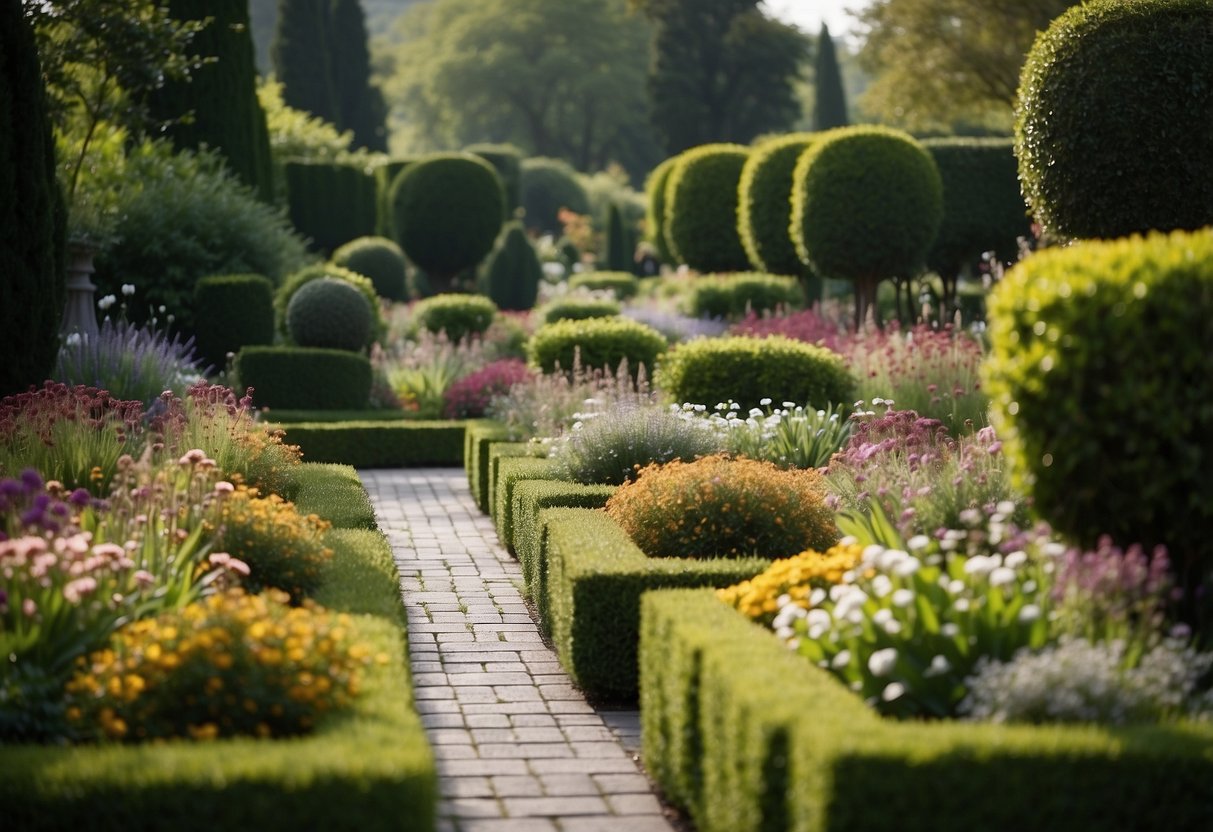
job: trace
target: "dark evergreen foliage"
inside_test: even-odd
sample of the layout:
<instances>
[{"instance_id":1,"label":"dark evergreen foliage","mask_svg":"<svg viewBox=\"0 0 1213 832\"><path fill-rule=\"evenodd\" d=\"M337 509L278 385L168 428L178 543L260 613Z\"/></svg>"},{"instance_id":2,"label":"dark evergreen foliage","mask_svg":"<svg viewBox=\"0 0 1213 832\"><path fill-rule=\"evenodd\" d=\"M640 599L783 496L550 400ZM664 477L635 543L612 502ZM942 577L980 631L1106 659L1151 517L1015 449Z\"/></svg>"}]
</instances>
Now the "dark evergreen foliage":
<instances>
[{"instance_id":1,"label":"dark evergreen foliage","mask_svg":"<svg viewBox=\"0 0 1213 832\"><path fill-rule=\"evenodd\" d=\"M487 296L502 310L519 311L532 309L537 298L539 282L542 276L542 268L534 248L530 242L521 223L512 221L506 228L485 267Z\"/></svg>"},{"instance_id":2,"label":"dark evergreen foliage","mask_svg":"<svg viewBox=\"0 0 1213 832\"><path fill-rule=\"evenodd\" d=\"M359 0L332 0L330 24L331 37L330 62L339 114L336 124L340 129L353 131L353 145L372 151L387 152L386 114L387 108L380 90L369 83L370 73L370 58L364 13Z\"/></svg>"},{"instance_id":3,"label":"dark evergreen foliage","mask_svg":"<svg viewBox=\"0 0 1213 832\"><path fill-rule=\"evenodd\" d=\"M834 45L827 26L823 22L818 40L815 69L815 100L813 122L814 129L819 131L848 125L847 108L841 74Z\"/></svg>"},{"instance_id":4,"label":"dark evergreen foliage","mask_svg":"<svg viewBox=\"0 0 1213 832\"><path fill-rule=\"evenodd\" d=\"M606 247L605 270L621 272L629 270L631 266L631 259L628 245L629 237L623 223L622 215L617 205L612 202L608 210L606 232Z\"/></svg>"},{"instance_id":5,"label":"dark evergreen foliage","mask_svg":"<svg viewBox=\"0 0 1213 832\"><path fill-rule=\"evenodd\" d=\"M311 239L315 247L327 253L356 238L374 235L377 226L378 200L375 177L360 167L330 162L288 162L285 167L287 184L289 217L296 230Z\"/></svg>"}]
</instances>

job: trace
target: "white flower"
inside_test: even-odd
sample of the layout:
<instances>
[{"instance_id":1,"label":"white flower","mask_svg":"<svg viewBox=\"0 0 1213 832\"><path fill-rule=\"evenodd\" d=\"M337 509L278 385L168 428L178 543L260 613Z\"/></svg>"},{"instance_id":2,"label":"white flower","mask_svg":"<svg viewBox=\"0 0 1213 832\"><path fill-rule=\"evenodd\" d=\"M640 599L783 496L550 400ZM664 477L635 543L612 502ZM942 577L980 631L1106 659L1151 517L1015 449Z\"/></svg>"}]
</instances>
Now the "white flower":
<instances>
[{"instance_id":1,"label":"white flower","mask_svg":"<svg viewBox=\"0 0 1213 832\"><path fill-rule=\"evenodd\" d=\"M892 582L888 576L883 574L878 574L873 578L871 586L873 594L878 598L883 598L891 592L893 588Z\"/></svg>"},{"instance_id":2,"label":"white flower","mask_svg":"<svg viewBox=\"0 0 1213 832\"><path fill-rule=\"evenodd\" d=\"M121 294L128 297L134 295L136 291L135 285L131 284L122 284L121 289Z\"/></svg>"},{"instance_id":3,"label":"white flower","mask_svg":"<svg viewBox=\"0 0 1213 832\"><path fill-rule=\"evenodd\" d=\"M886 608L882 608L872 615L872 619L873 623L879 626L884 626L888 621L892 620L893 616L892 611Z\"/></svg>"},{"instance_id":4,"label":"white flower","mask_svg":"<svg viewBox=\"0 0 1213 832\"><path fill-rule=\"evenodd\" d=\"M1016 505L1013 501L1003 500L996 505L996 509L999 513L1010 516L1016 511Z\"/></svg>"},{"instance_id":5,"label":"white flower","mask_svg":"<svg viewBox=\"0 0 1213 832\"><path fill-rule=\"evenodd\" d=\"M906 558L897 563L893 569L893 573L899 577L910 577L920 569L922 565L918 559L907 555Z\"/></svg>"},{"instance_id":6,"label":"white flower","mask_svg":"<svg viewBox=\"0 0 1213 832\"><path fill-rule=\"evenodd\" d=\"M868 668L872 675L878 678L884 677L890 674L893 670L896 664L898 656L896 649L890 647L873 652L869 658L868 663Z\"/></svg>"},{"instance_id":7,"label":"white flower","mask_svg":"<svg viewBox=\"0 0 1213 832\"><path fill-rule=\"evenodd\" d=\"M818 588L814 588L809 595L809 602L811 606L816 607L821 605L827 599L827 593L824 589Z\"/></svg>"},{"instance_id":8,"label":"white flower","mask_svg":"<svg viewBox=\"0 0 1213 832\"><path fill-rule=\"evenodd\" d=\"M923 673L924 677L929 678L945 674L951 670L951 666L949 660L940 653L932 658L930 665Z\"/></svg>"},{"instance_id":9,"label":"white flower","mask_svg":"<svg viewBox=\"0 0 1213 832\"><path fill-rule=\"evenodd\" d=\"M966 590L967 586L963 581L956 579L958 580L951 580L947 585L946 590L952 595L960 595Z\"/></svg>"},{"instance_id":10,"label":"white flower","mask_svg":"<svg viewBox=\"0 0 1213 832\"><path fill-rule=\"evenodd\" d=\"M1031 623L1037 620L1041 614L1040 608L1034 604L1027 604L1020 609L1017 618L1020 623Z\"/></svg>"},{"instance_id":11,"label":"white flower","mask_svg":"<svg viewBox=\"0 0 1213 832\"><path fill-rule=\"evenodd\" d=\"M890 635L898 635L902 629L902 624L895 619L890 618L881 625L885 632Z\"/></svg>"},{"instance_id":12,"label":"white flower","mask_svg":"<svg viewBox=\"0 0 1213 832\"><path fill-rule=\"evenodd\" d=\"M903 696L905 692L905 686L897 682L892 682L886 686L882 692L881 697L885 702L891 702Z\"/></svg>"},{"instance_id":13,"label":"white flower","mask_svg":"<svg viewBox=\"0 0 1213 832\"><path fill-rule=\"evenodd\" d=\"M82 335L78 332L72 332L65 337L65 345L69 347L75 347L80 345L82 341Z\"/></svg>"},{"instance_id":14,"label":"white flower","mask_svg":"<svg viewBox=\"0 0 1213 832\"><path fill-rule=\"evenodd\" d=\"M892 603L899 608L903 608L907 607L913 603L915 597L915 593L909 589L902 588L895 591L892 596Z\"/></svg>"},{"instance_id":15,"label":"white flower","mask_svg":"<svg viewBox=\"0 0 1213 832\"><path fill-rule=\"evenodd\" d=\"M832 620L829 612L822 609L810 609L806 615L806 623L811 628L819 627L828 629L832 625Z\"/></svg>"},{"instance_id":16,"label":"white flower","mask_svg":"<svg viewBox=\"0 0 1213 832\"><path fill-rule=\"evenodd\" d=\"M904 562L909 556L907 552L897 549L887 549L881 556L879 560L879 568L885 572L894 572L900 564Z\"/></svg>"},{"instance_id":17,"label":"white flower","mask_svg":"<svg viewBox=\"0 0 1213 832\"><path fill-rule=\"evenodd\" d=\"M786 409L791 409L796 407L796 403L788 401L783 401L782 406Z\"/></svg>"},{"instance_id":18,"label":"white flower","mask_svg":"<svg viewBox=\"0 0 1213 832\"><path fill-rule=\"evenodd\" d=\"M1004 566L1014 569L1017 569L1026 563L1028 559L1026 552L1019 550L1007 555L1004 560Z\"/></svg>"},{"instance_id":19,"label":"white flower","mask_svg":"<svg viewBox=\"0 0 1213 832\"><path fill-rule=\"evenodd\" d=\"M111 308L117 301L116 295L109 294L104 296L97 301L97 305L100 310L105 311Z\"/></svg>"},{"instance_id":20,"label":"white flower","mask_svg":"<svg viewBox=\"0 0 1213 832\"><path fill-rule=\"evenodd\" d=\"M924 549L930 544L930 538L925 535L920 534L911 538L907 543L907 547L912 551Z\"/></svg>"},{"instance_id":21,"label":"white flower","mask_svg":"<svg viewBox=\"0 0 1213 832\"><path fill-rule=\"evenodd\" d=\"M960 598L954 602L954 608L959 612L967 612L970 608L970 603L968 599Z\"/></svg>"},{"instance_id":22,"label":"white flower","mask_svg":"<svg viewBox=\"0 0 1213 832\"><path fill-rule=\"evenodd\" d=\"M971 556L964 564L963 569L965 574L981 577L986 576L1000 565L998 561L995 557L979 555Z\"/></svg>"},{"instance_id":23,"label":"white flower","mask_svg":"<svg viewBox=\"0 0 1213 832\"><path fill-rule=\"evenodd\" d=\"M989 581L991 585L996 587L1011 584L1016 580L1016 574L1014 570L1005 566L1001 566L991 571L989 575Z\"/></svg>"},{"instance_id":24,"label":"white flower","mask_svg":"<svg viewBox=\"0 0 1213 832\"><path fill-rule=\"evenodd\" d=\"M759 404L764 407L771 405L772 399L768 397L765 397L760 400Z\"/></svg>"},{"instance_id":25,"label":"white flower","mask_svg":"<svg viewBox=\"0 0 1213 832\"><path fill-rule=\"evenodd\" d=\"M955 638L959 633L959 626L953 622L947 622L941 625L940 631L942 635L948 638Z\"/></svg>"},{"instance_id":26,"label":"white flower","mask_svg":"<svg viewBox=\"0 0 1213 832\"><path fill-rule=\"evenodd\" d=\"M851 654L849 650L843 649L833 657L830 663L830 666L835 669L841 669L847 666L851 660Z\"/></svg>"},{"instance_id":27,"label":"white flower","mask_svg":"<svg viewBox=\"0 0 1213 832\"><path fill-rule=\"evenodd\" d=\"M777 607L782 608L791 603L791 597L788 593L784 593L777 597L776 602Z\"/></svg>"},{"instance_id":28,"label":"white flower","mask_svg":"<svg viewBox=\"0 0 1213 832\"><path fill-rule=\"evenodd\" d=\"M863 549L862 556L862 561L866 564L877 562L880 556L884 551L884 547L874 544L870 544Z\"/></svg>"}]
</instances>

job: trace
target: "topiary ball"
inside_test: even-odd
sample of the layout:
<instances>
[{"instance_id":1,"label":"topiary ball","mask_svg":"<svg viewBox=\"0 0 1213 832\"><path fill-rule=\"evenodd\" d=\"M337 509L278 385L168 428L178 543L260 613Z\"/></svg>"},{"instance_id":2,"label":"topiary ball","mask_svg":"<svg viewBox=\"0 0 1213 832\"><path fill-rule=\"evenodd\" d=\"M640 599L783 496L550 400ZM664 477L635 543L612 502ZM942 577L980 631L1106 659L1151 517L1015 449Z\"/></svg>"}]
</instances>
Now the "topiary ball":
<instances>
[{"instance_id":1,"label":"topiary ball","mask_svg":"<svg viewBox=\"0 0 1213 832\"><path fill-rule=\"evenodd\" d=\"M670 173L665 190L665 211L663 228L672 249L683 263L698 271L741 271L750 268L750 263L737 232L738 184L749 150L743 146L731 144L709 144L688 150L679 156Z\"/></svg>"},{"instance_id":2,"label":"topiary ball","mask_svg":"<svg viewBox=\"0 0 1213 832\"><path fill-rule=\"evenodd\" d=\"M443 294L430 297L417 303L413 308L413 318L417 325L435 334L445 332L448 339L453 343L473 335L481 335L488 329L497 315L498 309L491 299L480 295Z\"/></svg>"},{"instance_id":3,"label":"topiary ball","mask_svg":"<svg viewBox=\"0 0 1213 832\"><path fill-rule=\"evenodd\" d=\"M639 279L634 275L628 272L612 271L595 271L576 274L569 278L568 285L570 290L582 289L592 291L612 291L616 299L622 301L635 296L639 290Z\"/></svg>"},{"instance_id":4,"label":"topiary ball","mask_svg":"<svg viewBox=\"0 0 1213 832\"><path fill-rule=\"evenodd\" d=\"M462 271L476 265L491 251L504 220L505 198L501 182L493 167L478 156L464 153L447 153L425 157L405 167L391 187L391 199L395 236L410 260L432 278L450 281Z\"/></svg>"},{"instance_id":5,"label":"topiary ball","mask_svg":"<svg viewBox=\"0 0 1213 832\"><path fill-rule=\"evenodd\" d=\"M568 374L578 362L581 368L605 369L611 372L617 372L622 362L626 360L629 372L635 377L642 365L649 373L667 346L666 339L657 331L643 324L628 319L616 317L597 317L579 320L562 320L542 326L532 337L527 348L529 363L543 372L550 373L558 369Z\"/></svg>"},{"instance_id":6,"label":"topiary ball","mask_svg":"<svg viewBox=\"0 0 1213 832\"><path fill-rule=\"evenodd\" d=\"M288 332L298 346L358 351L365 346L372 330L373 320L371 308L360 291L346 281L325 277L309 282L295 293L288 306L286 316Z\"/></svg>"},{"instance_id":7,"label":"topiary ball","mask_svg":"<svg viewBox=\"0 0 1213 832\"><path fill-rule=\"evenodd\" d=\"M589 199L584 188L577 179L576 171L566 163L557 159L536 157L523 160L521 168L521 195L524 212L523 220L527 228L539 230L544 233L559 234L564 229L558 215L562 208L581 214L588 214L590 210Z\"/></svg>"},{"instance_id":8,"label":"topiary ball","mask_svg":"<svg viewBox=\"0 0 1213 832\"><path fill-rule=\"evenodd\" d=\"M618 302L613 300L573 295L569 295L549 302L537 312L542 323L549 324L561 320L580 320L592 318L606 318L620 315L621 308Z\"/></svg>"},{"instance_id":9,"label":"topiary ball","mask_svg":"<svg viewBox=\"0 0 1213 832\"><path fill-rule=\"evenodd\" d=\"M368 347L385 331L386 327L380 312L378 296L370 279L353 271L330 263L309 266L289 275L273 296L276 324L279 332L285 337L289 337L287 322L287 309L296 292L311 282L325 277L344 281L358 289L366 299L372 310L373 322L372 330L366 342Z\"/></svg>"},{"instance_id":10,"label":"topiary ball","mask_svg":"<svg viewBox=\"0 0 1213 832\"><path fill-rule=\"evenodd\" d=\"M1018 485L1032 495L1035 509L1060 531L1091 547L1106 533L1119 544L1165 544L1182 573L1198 580L1213 562L1208 536L1213 523L1213 377L1208 363L1213 350L1213 230L1074 244L1069 248L1044 250L1021 262L998 284L989 301L990 352L982 374L991 400L991 419L1004 443Z\"/></svg>"},{"instance_id":11,"label":"topiary ball","mask_svg":"<svg viewBox=\"0 0 1213 832\"><path fill-rule=\"evenodd\" d=\"M387 238L370 236L353 240L334 251L332 258L333 263L370 279L378 296L395 301L407 301L407 268L403 251L395 242Z\"/></svg>"},{"instance_id":12,"label":"topiary ball","mask_svg":"<svg viewBox=\"0 0 1213 832\"><path fill-rule=\"evenodd\" d=\"M738 233L752 267L763 272L785 275L801 275L806 269L789 234L793 174L797 161L818 134L810 133L793 133L768 140L755 147L744 164L738 186Z\"/></svg>"},{"instance_id":13,"label":"topiary ball","mask_svg":"<svg viewBox=\"0 0 1213 832\"><path fill-rule=\"evenodd\" d=\"M760 316L780 309L790 310L804 305L804 291L796 278L753 272L741 272L721 275L714 274L698 277L693 282L685 302L687 315L697 318L721 318L737 320L750 313Z\"/></svg>"},{"instance_id":14,"label":"topiary ball","mask_svg":"<svg viewBox=\"0 0 1213 832\"><path fill-rule=\"evenodd\" d=\"M1208 0L1098 0L1072 7L1037 38L1021 73L1015 132L1020 179L1035 216L1047 230L1066 237L1111 238L1149 230L1193 229L1213 223L1213 12Z\"/></svg>"}]
</instances>

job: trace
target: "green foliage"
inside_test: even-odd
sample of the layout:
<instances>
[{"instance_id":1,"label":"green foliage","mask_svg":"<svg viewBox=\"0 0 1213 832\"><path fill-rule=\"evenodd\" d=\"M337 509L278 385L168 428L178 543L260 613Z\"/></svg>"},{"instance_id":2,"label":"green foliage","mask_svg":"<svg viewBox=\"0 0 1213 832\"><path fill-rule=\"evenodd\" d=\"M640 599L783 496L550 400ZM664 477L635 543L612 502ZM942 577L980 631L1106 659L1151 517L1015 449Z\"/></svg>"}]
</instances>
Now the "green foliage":
<instances>
[{"instance_id":1,"label":"green foliage","mask_svg":"<svg viewBox=\"0 0 1213 832\"><path fill-rule=\"evenodd\" d=\"M580 214L589 214L590 207L587 194L578 180L574 169L566 163L558 159L535 157L522 160L521 172L521 195L525 226L547 233L559 234L563 228L558 216L562 208Z\"/></svg>"},{"instance_id":2,"label":"green foliage","mask_svg":"<svg viewBox=\"0 0 1213 832\"><path fill-rule=\"evenodd\" d=\"M694 279L686 301L688 314L697 318L705 317L737 320L752 312L759 316L782 309L786 311L804 306L804 292L796 279L769 274L740 272L731 274L709 274Z\"/></svg>"},{"instance_id":3,"label":"green foliage","mask_svg":"<svg viewBox=\"0 0 1213 832\"><path fill-rule=\"evenodd\" d=\"M678 157L671 157L664 160L651 171L645 181L646 207L645 223L647 239L656 247L659 259L665 262L673 262L679 259L670 247L669 240L665 232L665 213L666 185Z\"/></svg>"},{"instance_id":4,"label":"green foliage","mask_svg":"<svg viewBox=\"0 0 1213 832\"><path fill-rule=\"evenodd\" d=\"M348 465L313 463L298 465L291 473L295 486L293 502L301 515L315 514L330 523L335 529L358 529L373 530L377 529L374 510L367 493L355 469ZM326 536L326 544L332 544Z\"/></svg>"},{"instance_id":5,"label":"green foliage","mask_svg":"<svg viewBox=\"0 0 1213 832\"><path fill-rule=\"evenodd\" d=\"M433 296L421 301L414 306L412 314L417 325L435 334L445 332L450 342L454 343L473 335L481 335L490 327L499 309L491 299L478 295L443 294Z\"/></svg>"},{"instance_id":6,"label":"green foliage","mask_svg":"<svg viewBox=\"0 0 1213 832\"><path fill-rule=\"evenodd\" d=\"M1213 108L1213 86L1208 79L1213 59L1213 41L1206 35L1213 22L1213 8L1200 0L1138 0L1123 2L1100 1L1081 5L1058 18L1035 43L1022 72L1015 130L1020 177L1029 206L1047 230L1070 238L1112 238L1149 230L1195 229L1213 223L1213 148L1208 115Z\"/></svg>"},{"instance_id":7,"label":"green foliage","mask_svg":"<svg viewBox=\"0 0 1213 832\"><path fill-rule=\"evenodd\" d=\"M1089 546L1105 533L1120 544L1167 545L1170 558L1186 579L1196 581L1209 567L1207 529L1213 520L1213 493L1208 472L1213 462L1208 438L1213 430L1208 361L1213 280L1207 265L1213 257L1213 235L1208 230L1071 246L1038 253L1015 267L994 292L989 309L991 350L984 372L993 422L1005 444L1018 484L1034 497L1034 507L1060 531Z\"/></svg>"},{"instance_id":8,"label":"green foliage","mask_svg":"<svg viewBox=\"0 0 1213 832\"><path fill-rule=\"evenodd\" d=\"M566 295L544 305L538 312L540 321L544 324L550 324L562 320L582 320L592 318L607 318L619 316L621 309L619 302L612 300L573 295Z\"/></svg>"},{"instance_id":9,"label":"green foliage","mask_svg":"<svg viewBox=\"0 0 1213 832\"><path fill-rule=\"evenodd\" d=\"M521 482L533 480L551 480L559 478L559 473L554 463L546 459L527 455L525 456L507 456L500 459L494 481L494 509L492 515L500 542L508 550L513 551L515 532L514 524L515 488Z\"/></svg>"},{"instance_id":10,"label":"green foliage","mask_svg":"<svg viewBox=\"0 0 1213 832\"><path fill-rule=\"evenodd\" d=\"M534 247L529 240L521 223L512 221L505 227L496 247L485 264L485 279L488 297L502 310L524 311L533 307L538 296L538 289L542 276L542 267Z\"/></svg>"},{"instance_id":11,"label":"green foliage","mask_svg":"<svg viewBox=\"0 0 1213 832\"><path fill-rule=\"evenodd\" d=\"M372 374L369 360L360 354L343 350L295 347L248 346L242 349L235 359L235 371L241 386L254 388L254 401L257 407L293 409L358 409L366 406L370 392Z\"/></svg>"},{"instance_id":12,"label":"green foliage","mask_svg":"<svg viewBox=\"0 0 1213 832\"><path fill-rule=\"evenodd\" d=\"M382 237L368 236L354 239L335 250L332 257L333 263L369 278L374 286L377 295L389 300L402 301L407 299L406 289L407 267L403 252L394 241Z\"/></svg>"},{"instance_id":13,"label":"green foliage","mask_svg":"<svg viewBox=\"0 0 1213 832\"><path fill-rule=\"evenodd\" d=\"M217 368L226 366L228 354L238 352L243 345L272 345L274 337L273 285L267 277L252 274L210 276L199 279L195 286L192 308L196 317L195 338L196 349L204 361Z\"/></svg>"},{"instance_id":14,"label":"green foliage","mask_svg":"<svg viewBox=\"0 0 1213 832\"><path fill-rule=\"evenodd\" d=\"M676 403L687 402L711 406L717 402L736 401L745 410L758 406L761 400L790 401L818 408L851 401L854 382L841 358L830 350L780 336L761 338L734 336L725 338L699 339L677 345L660 362L653 380Z\"/></svg>"},{"instance_id":15,"label":"green foliage","mask_svg":"<svg viewBox=\"0 0 1213 832\"><path fill-rule=\"evenodd\" d=\"M388 539L374 524L372 511L372 526L368 528L336 526L326 534L326 543L334 552L334 557L325 563L321 585L312 596L315 602L326 608L344 610L357 615L375 615L407 626L407 615L400 601L400 577ZM332 466L344 469L353 475L350 491L351 499L354 489L361 490L366 501L365 491L357 477L348 466ZM322 509L340 515L340 509L329 503Z\"/></svg>"},{"instance_id":16,"label":"green foliage","mask_svg":"<svg viewBox=\"0 0 1213 832\"><path fill-rule=\"evenodd\" d=\"M749 150L739 145L712 144L694 148L679 156L667 180L663 229L671 248L682 262L699 271L742 271L750 266L738 233L738 184Z\"/></svg>"},{"instance_id":17,"label":"green foliage","mask_svg":"<svg viewBox=\"0 0 1213 832\"><path fill-rule=\"evenodd\" d=\"M168 144L147 142L131 150L117 186L119 219L114 237L102 246L95 260L98 295L121 294L121 285L132 284L136 289L126 311L130 320L141 324L156 315L160 306L175 317L174 327L185 332L194 332L195 320L191 306L196 282L202 277L219 274L261 273L276 282L305 262L305 247L279 212L262 203L209 153L172 153Z\"/></svg>"},{"instance_id":18,"label":"green foliage","mask_svg":"<svg viewBox=\"0 0 1213 832\"><path fill-rule=\"evenodd\" d=\"M522 204L521 194L522 154L518 148L507 144L472 144L463 150L478 156L494 167L501 181L505 192L506 219L513 217L515 212Z\"/></svg>"},{"instance_id":19,"label":"green foliage","mask_svg":"<svg viewBox=\"0 0 1213 832\"><path fill-rule=\"evenodd\" d=\"M617 300L622 301L635 296L639 290L639 279L628 271L597 271L574 274L567 280L570 290L583 289L593 291L603 291L608 290L613 292Z\"/></svg>"},{"instance_id":20,"label":"green foliage","mask_svg":"<svg viewBox=\"0 0 1213 832\"><path fill-rule=\"evenodd\" d=\"M817 42L817 49L814 79L815 89L813 121L814 130L821 131L848 125L847 107L840 70L833 41L826 24L823 22Z\"/></svg>"},{"instance_id":21,"label":"green foliage","mask_svg":"<svg viewBox=\"0 0 1213 832\"><path fill-rule=\"evenodd\" d=\"M377 195L374 177L363 167L342 162L308 161L286 162L284 169L288 200L288 210L292 225L303 235L311 239L313 247L325 252L331 252L347 242L375 234L377 218Z\"/></svg>"},{"instance_id":22,"label":"green foliage","mask_svg":"<svg viewBox=\"0 0 1213 832\"><path fill-rule=\"evenodd\" d=\"M333 121L340 129L352 131L354 146L386 153L387 147L386 115L387 108L380 90L370 83L371 70L367 28L360 0L330 0L327 26L329 62L337 108Z\"/></svg>"},{"instance_id":23,"label":"green foliage","mask_svg":"<svg viewBox=\"0 0 1213 832\"><path fill-rule=\"evenodd\" d=\"M291 341L298 346L356 351L362 351L371 335L373 324L373 312L366 299L359 289L344 280L328 277L322 277L305 284L294 293L287 307L286 322Z\"/></svg>"},{"instance_id":24,"label":"green foliage","mask_svg":"<svg viewBox=\"0 0 1213 832\"><path fill-rule=\"evenodd\" d=\"M537 445L527 442L494 442L488 447L487 513L497 524L499 514L504 513L508 495L499 490L499 480L503 464L508 469L513 460L524 457L534 461L547 461L536 459L545 455ZM542 469L545 473L540 479L551 479L555 476L554 468L549 465Z\"/></svg>"},{"instance_id":25,"label":"green foliage","mask_svg":"<svg viewBox=\"0 0 1213 832\"><path fill-rule=\"evenodd\" d=\"M18 4L8 3L0 13L0 55L4 56L0 76L0 192L6 196L0 203L0 321L5 359L0 365L0 395L17 392L44 380L52 369L59 346L58 329L65 299L63 261L65 218L63 202L56 183L54 146L47 114L47 104L33 35Z\"/></svg>"},{"instance_id":26,"label":"green foliage","mask_svg":"<svg viewBox=\"0 0 1213 832\"><path fill-rule=\"evenodd\" d=\"M277 24L271 48L274 75L283 84L283 98L287 105L320 118L335 125L338 121L339 107L334 83L332 62L335 56L331 50L327 28L331 0L280 0Z\"/></svg>"},{"instance_id":27,"label":"green foliage","mask_svg":"<svg viewBox=\"0 0 1213 832\"><path fill-rule=\"evenodd\" d=\"M345 464L363 468L449 467L458 465L462 455L463 423L449 421L377 421L289 423L284 426L288 442L299 446L308 461Z\"/></svg>"},{"instance_id":28,"label":"green foliage","mask_svg":"<svg viewBox=\"0 0 1213 832\"><path fill-rule=\"evenodd\" d=\"M631 265L632 259L628 244L628 238L618 206L613 203L609 206L606 230L606 251L605 264L607 269L613 271L624 271Z\"/></svg>"},{"instance_id":29,"label":"green foliage","mask_svg":"<svg viewBox=\"0 0 1213 832\"><path fill-rule=\"evenodd\" d=\"M579 355L579 366L587 368L608 368L613 373L625 359L630 371L634 376L642 365L649 372L667 345L665 338L648 326L624 318L592 318L581 320L564 320L545 325L534 334L528 346L528 357L531 364L546 373L554 372L557 368L566 373L572 370L576 362L575 354Z\"/></svg>"},{"instance_id":30,"label":"green foliage","mask_svg":"<svg viewBox=\"0 0 1213 832\"><path fill-rule=\"evenodd\" d=\"M753 268L770 273L788 275L802 275L806 268L799 258L789 233L793 174L797 161L816 137L810 133L794 133L773 138L757 145L745 161L738 185L738 233Z\"/></svg>"},{"instance_id":31,"label":"green foliage","mask_svg":"<svg viewBox=\"0 0 1213 832\"><path fill-rule=\"evenodd\" d=\"M284 336L289 335L287 313L291 302L297 292L312 281L324 278L331 278L347 282L359 290L367 301L372 312L372 326L365 345L369 346L386 330L380 311L378 296L370 279L350 270L331 263L313 265L290 274L275 293L274 300L275 318L278 331Z\"/></svg>"},{"instance_id":32,"label":"green foliage","mask_svg":"<svg viewBox=\"0 0 1213 832\"><path fill-rule=\"evenodd\" d=\"M489 461L489 449L492 444L506 441L509 436L507 428L501 423L487 419L467 420L463 458L465 470L468 476L470 490L478 508L484 513L488 512L490 493L488 487Z\"/></svg>"},{"instance_id":33,"label":"green foliage","mask_svg":"<svg viewBox=\"0 0 1213 832\"><path fill-rule=\"evenodd\" d=\"M410 158L392 158L376 166L374 172L376 181L377 205L376 235L394 239L395 227L391 197L391 189L396 179L403 170L416 159ZM412 276L416 277L415 270Z\"/></svg>"},{"instance_id":34,"label":"green foliage","mask_svg":"<svg viewBox=\"0 0 1213 832\"><path fill-rule=\"evenodd\" d=\"M460 272L476 265L490 252L503 222L505 197L501 182L492 166L476 155L447 153L424 157L406 167L391 186L391 203L395 237L411 261L431 277L451 281Z\"/></svg>"}]
</instances>

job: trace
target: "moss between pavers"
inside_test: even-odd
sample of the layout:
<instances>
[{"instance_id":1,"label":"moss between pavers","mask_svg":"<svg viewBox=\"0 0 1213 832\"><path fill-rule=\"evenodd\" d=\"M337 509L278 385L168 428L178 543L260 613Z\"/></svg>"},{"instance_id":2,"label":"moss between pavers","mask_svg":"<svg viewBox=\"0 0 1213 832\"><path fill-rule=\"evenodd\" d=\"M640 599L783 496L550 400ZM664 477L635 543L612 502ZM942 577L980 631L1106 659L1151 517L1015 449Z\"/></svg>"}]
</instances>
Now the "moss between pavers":
<instances>
[{"instance_id":1,"label":"moss between pavers","mask_svg":"<svg viewBox=\"0 0 1213 832\"><path fill-rule=\"evenodd\" d=\"M1089 726L1012 727L956 722L900 722L882 719L834 678L784 647L774 636L703 590L650 592L643 600L641 646L641 707L646 768L673 802L688 809L700 832L786 829L801 832L932 832L1048 830L1168 830L1213 828L1213 726L1188 724L1112 729Z\"/></svg>"},{"instance_id":2,"label":"moss between pavers","mask_svg":"<svg viewBox=\"0 0 1213 832\"><path fill-rule=\"evenodd\" d=\"M546 557L548 572L547 590L550 631L562 665L576 683L593 696L631 701L637 697L638 672L637 655L641 595L648 590L671 587L724 587L755 576L770 564L769 560L757 558L721 559L656 558L646 556L615 521L600 510L574 508L554 508L541 510L538 521L547 527Z\"/></svg>"},{"instance_id":3,"label":"moss between pavers","mask_svg":"<svg viewBox=\"0 0 1213 832\"><path fill-rule=\"evenodd\" d=\"M469 420L465 427L464 466L468 476L470 489L474 500L481 511L487 514L490 510L491 494L489 490L489 447L494 443L508 441L509 431L502 423L491 420Z\"/></svg>"},{"instance_id":4,"label":"moss between pavers","mask_svg":"<svg viewBox=\"0 0 1213 832\"><path fill-rule=\"evenodd\" d=\"M463 461L464 423L459 421L400 422L396 421L365 421L361 422L310 422L278 425L285 431L285 442L300 446L305 460L310 462L341 463L364 468L398 468L434 466L460 466Z\"/></svg>"}]
</instances>

